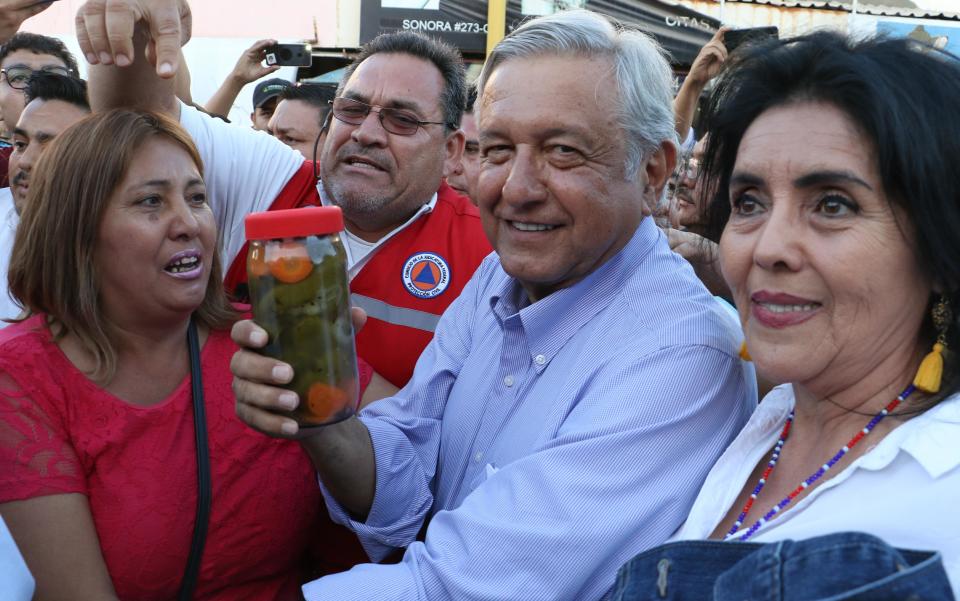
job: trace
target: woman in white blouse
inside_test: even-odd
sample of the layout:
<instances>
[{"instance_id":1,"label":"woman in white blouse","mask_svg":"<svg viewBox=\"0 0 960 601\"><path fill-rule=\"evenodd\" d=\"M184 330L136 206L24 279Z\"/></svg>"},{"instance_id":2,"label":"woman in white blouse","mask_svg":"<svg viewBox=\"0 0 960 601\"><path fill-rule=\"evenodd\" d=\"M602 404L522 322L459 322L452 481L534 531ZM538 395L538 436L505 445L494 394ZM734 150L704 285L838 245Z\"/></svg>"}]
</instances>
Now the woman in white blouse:
<instances>
[{"instance_id":1,"label":"woman in white blouse","mask_svg":"<svg viewBox=\"0 0 960 601\"><path fill-rule=\"evenodd\" d=\"M960 149L960 63L955 57L907 40L851 40L837 33L820 33L745 49L735 57L711 98L706 173L716 193L710 213L720 237L720 266L738 308L748 351L760 376L783 384L772 391L709 474L687 521L673 538L758 543L812 539L826 534L835 546L840 532L867 532L892 548L929 550L939 553L955 595L960 588L960 398L956 351L960 349ZM648 573L657 579L656 599L678 593L679 556L653 551L645 559L658 569L639 569L640 557L623 569L614 599L639 599L637 574ZM834 557L825 566L840 589L817 591L824 598L846 587L872 586L859 567ZM721 580L736 560L709 576L698 562L702 599L726 599L719 589L743 578ZM810 594L811 583L824 580L822 564L805 576L792 572L795 585ZM717 554L729 549L740 559L760 546L717 545ZM769 588L782 587L789 572L781 564ZM935 598L948 597L951 586L943 581L940 589L922 591ZM901 558L891 563L893 573L904 572L911 561ZM760 566L755 562L748 571L754 587ZM927 586L937 578L926 573L916 586ZM880 573L880 589L889 594L890 582ZM771 554L791 554L782 543Z\"/></svg>"}]
</instances>

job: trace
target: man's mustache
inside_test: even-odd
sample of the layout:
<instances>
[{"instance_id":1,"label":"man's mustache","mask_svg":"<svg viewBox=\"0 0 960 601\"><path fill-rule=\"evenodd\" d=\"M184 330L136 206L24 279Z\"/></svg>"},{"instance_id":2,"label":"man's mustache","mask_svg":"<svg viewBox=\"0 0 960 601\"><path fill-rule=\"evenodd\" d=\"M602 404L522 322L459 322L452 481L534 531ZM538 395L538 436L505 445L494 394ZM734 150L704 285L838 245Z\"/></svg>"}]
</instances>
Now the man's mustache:
<instances>
[{"instance_id":1,"label":"man's mustache","mask_svg":"<svg viewBox=\"0 0 960 601\"><path fill-rule=\"evenodd\" d=\"M676 194L677 197L683 197L683 200L693 203L694 194L694 190L693 188L681 185L677 187Z\"/></svg>"},{"instance_id":2,"label":"man's mustache","mask_svg":"<svg viewBox=\"0 0 960 601\"><path fill-rule=\"evenodd\" d=\"M23 171L18 171L12 179L11 182L11 186L18 185L27 179L27 173Z\"/></svg>"}]
</instances>

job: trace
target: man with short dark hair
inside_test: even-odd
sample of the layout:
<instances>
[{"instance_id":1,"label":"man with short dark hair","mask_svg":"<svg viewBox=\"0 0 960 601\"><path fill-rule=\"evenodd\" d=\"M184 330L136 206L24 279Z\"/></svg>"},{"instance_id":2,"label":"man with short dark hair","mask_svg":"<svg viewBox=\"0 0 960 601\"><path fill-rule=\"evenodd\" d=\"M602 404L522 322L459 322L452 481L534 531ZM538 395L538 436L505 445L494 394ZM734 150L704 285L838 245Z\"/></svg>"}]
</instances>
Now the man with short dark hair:
<instances>
[{"instance_id":1,"label":"man with short dark hair","mask_svg":"<svg viewBox=\"0 0 960 601\"><path fill-rule=\"evenodd\" d=\"M465 139L464 151L460 162L447 177L448 184L457 191L471 199L473 203L478 203L475 199L477 180L479 173L481 159L479 149L478 133L474 106L477 96L475 88L471 86L467 104L461 122L461 129L464 133Z\"/></svg>"},{"instance_id":2,"label":"man with short dark hair","mask_svg":"<svg viewBox=\"0 0 960 601\"><path fill-rule=\"evenodd\" d=\"M38 72L31 77L25 91L27 102L13 131L13 151L9 159L9 178L11 186L0 189L0 319L15 317L20 313L20 307L14 304L7 293L7 268L20 215L26 202L30 175L37 160L47 145L63 131L90 113L85 81L72 77L43 72ZM0 321L0 328L7 326L6 322Z\"/></svg>"},{"instance_id":3,"label":"man with short dark hair","mask_svg":"<svg viewBox=\"0 0 960 601\"><path fill-rule=\"evenodd\" d=\"M0 49L0 117L11 131L16 126L25 105L24 91L30 78L35 72L44 71L61 75L79 76L76 60L59 39L28 32L17 32ZM7 178L7 163L13 148L0 148L0 188L9 185Z\"/></svg>"},{"instance_id":4,"label":"man with short dark hair","mask_svg":"<svg viewBox=\"0 0 960 601\"><path fill-rule=\"evenodd\" d=\"M253 108L250 117L255 130L270 132L269 122L273 115L282 93L292 85L289 81L278 78L272 78L263 81L257 82L252 96Z\"/></svg>"},{"instance_id":5,"label":"man with short dark hair","mask_svg":"<svg viewBox=\"0 0 960 601\"><path fill-rule=\"evenodd\" d=\"M273 115L269 123L269 130L271 134L285 144L297 150L309 161L317 160L323 145L324 135L323 126L331 107L331 103L337 95L335 86L324 84L302 83L287 88L282 92Z\"/></svg>"},{"instance_id":6,"label":"man with short dark hair","mask_svg":"<svg viewBox=\"0 0 960 601\"><path fill-rule=\"evenodd\" d=\"M44 72L37 72L30 80L25 91L27 103L13 132L13 151L10 157L8 175L18 212L22 212L29 186L29 176L36 162L46 145L68 127L90 113L85 80Z\"/></svg>"}]
</instances>

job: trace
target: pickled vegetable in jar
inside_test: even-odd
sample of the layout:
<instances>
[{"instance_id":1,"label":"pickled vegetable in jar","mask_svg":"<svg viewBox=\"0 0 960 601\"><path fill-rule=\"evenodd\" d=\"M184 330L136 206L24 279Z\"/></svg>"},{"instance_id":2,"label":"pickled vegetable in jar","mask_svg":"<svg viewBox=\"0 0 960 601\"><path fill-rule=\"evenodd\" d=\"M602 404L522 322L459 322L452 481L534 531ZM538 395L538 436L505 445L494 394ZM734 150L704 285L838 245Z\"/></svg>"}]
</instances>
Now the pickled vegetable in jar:
<instances>
[{"instance_id":1,"label":"pickled vegetable in jar","mask_svg":"<svg viewBox=\"0 0 960 601\"><path fill-rule=\"evenodd\" d=\"M291 365L295 376L288 386L300 399L299 407L287 413L303 427L331 424L355 415L358 403L358 377L354 333L351 318L346 253L340 238L343 227L342 213L338 207L311 207L249 214L245 219L246 235L249 245L247 260L248 283L254 321L268 333L269 340L261 352Z\"/></svg>"}]
</instances>

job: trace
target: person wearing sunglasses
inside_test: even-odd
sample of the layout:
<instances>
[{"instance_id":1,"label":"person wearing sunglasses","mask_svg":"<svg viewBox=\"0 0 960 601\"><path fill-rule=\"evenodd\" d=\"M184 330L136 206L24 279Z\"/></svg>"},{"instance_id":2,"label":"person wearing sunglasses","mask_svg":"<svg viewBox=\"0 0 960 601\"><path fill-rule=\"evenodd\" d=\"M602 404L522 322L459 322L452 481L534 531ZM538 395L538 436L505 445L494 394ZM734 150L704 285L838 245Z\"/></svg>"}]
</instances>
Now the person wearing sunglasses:
<instances>
[{"instance_id":1,"label":"person wearing sunglasses","mask_svg":"<svg viewBox=\"0 0 960 601\"><path fill-rule=\"evenodd\" d=\"M0 115L8 130L12 130L16 125L25 106L25 90L33 73L43 71L60 75L79 76L76 60L60 40L47 36L25 32L17 32L0 49ZM13 150L12 146L0 147L0 188L8 187L7 166L10 155Z\"/></svg>"}]
</instances>

